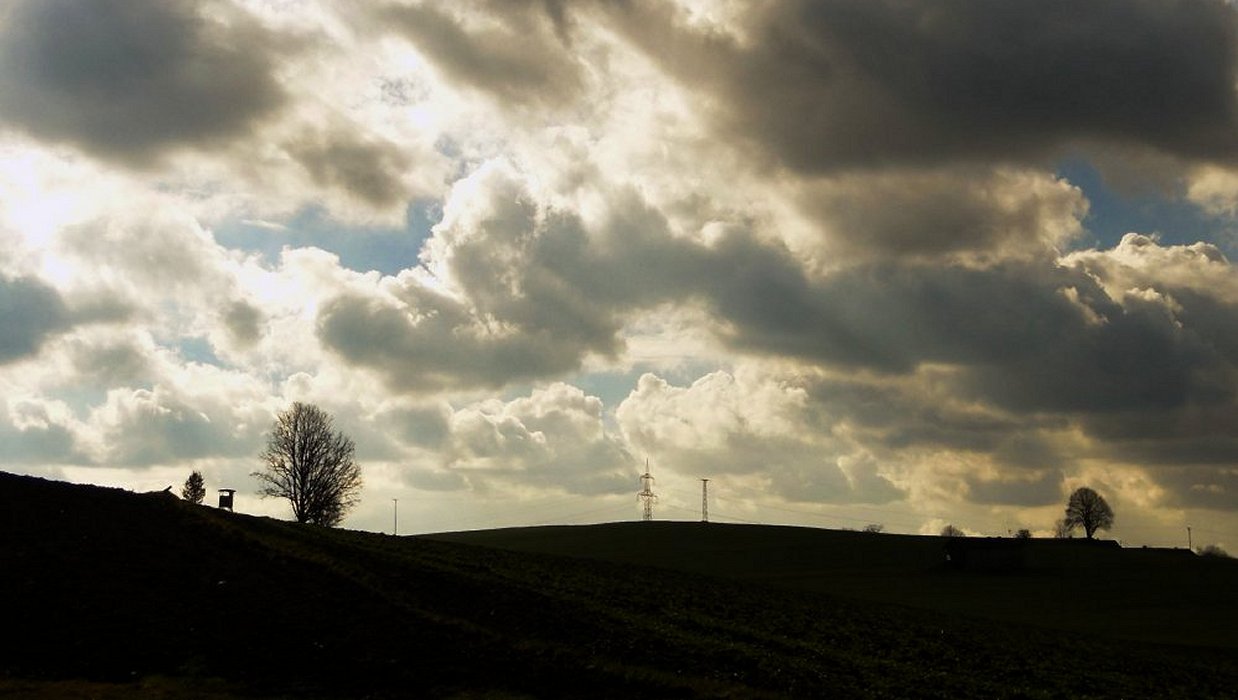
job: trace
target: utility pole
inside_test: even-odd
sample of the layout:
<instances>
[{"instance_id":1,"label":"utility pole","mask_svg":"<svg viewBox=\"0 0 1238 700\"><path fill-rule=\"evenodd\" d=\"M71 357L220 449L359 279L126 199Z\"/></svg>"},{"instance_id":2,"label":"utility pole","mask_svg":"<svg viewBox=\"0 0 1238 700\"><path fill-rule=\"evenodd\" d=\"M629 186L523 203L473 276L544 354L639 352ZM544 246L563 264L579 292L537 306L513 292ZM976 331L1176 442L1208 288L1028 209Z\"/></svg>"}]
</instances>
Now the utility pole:
<instances>
[{"instance_id":1,"label":"utility pole","mask_svg":"<svg viewBox=\"0 0 1238 700\"><path fill-rule=\"evenodd\" d=\"M701 478L702 486L702 503L701 508L702 518L702 522L707 523L709 522L708 511L708 482L711 480L707 478Z\"/></svg>"},{"instance_id":2,"label":"utility pole","mask_svg":"<svg viewBox=\"0 0 1238 700\"><path fill-rule=\"evenodd\" d=\"M398 535L398 498L393 498L393 536Z\"/></svg>"},{"instance_id":3,"label":"utility pole","mask_svg":"<svg viewBox=\"0 0 1238 700\"><path fill-rule=\"evenodd\" d=\"M1193 546L1191 528L1190 526L1187 526L1188 538L1188 550L1193 551Z\"/></svg>"},{"instance_id":4,"label":"utility pole","mask_svg":"<svg viewBox=\"0 0 1238 700\"><path fill-rule=\"evenodd\" d=\"M637 495L638 500L643 504L643 521L653 521L653 504L657 497L652 489L654 479L649 470L648 458L646 460L646 469L644 474L640 478L641 490Z\"/></svg>"}]
</instances>

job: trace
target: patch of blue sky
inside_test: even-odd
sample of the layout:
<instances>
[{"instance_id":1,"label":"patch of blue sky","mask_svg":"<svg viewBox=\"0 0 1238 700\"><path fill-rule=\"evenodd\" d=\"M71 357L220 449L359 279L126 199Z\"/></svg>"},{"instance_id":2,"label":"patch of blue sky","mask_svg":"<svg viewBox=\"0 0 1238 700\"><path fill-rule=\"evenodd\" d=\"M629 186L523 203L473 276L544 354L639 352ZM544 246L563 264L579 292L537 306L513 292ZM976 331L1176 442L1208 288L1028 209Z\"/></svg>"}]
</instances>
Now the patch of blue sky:
<instances>
[{"instance_id":1,"label":"patch of blue sky","mask_svg":"<svg viewBox=\"0 0 1238 700\"><path fill-rule=\"evenodd\" d=\"M584 374L574 378L570 383L578 387L588 395L595 396L602 400L604 406L610 410L615 409L635 388L640 376L651 369L641 368L633 368L625 371L605 372L599 372Z\"/></svg>"},{"instance_id":2,"label":"patch of blue sky","mask_svg":"<svg viewBox=\"0 0 1238 700\"><path fill-rule=\"evenodd\" d=\"M204 337L187 336L177 339L172 347L184 361L221 367L225 365L216 354L210 342Z\"/></svg>"},{"instance_id":3,"label":"patch of blue sky","mask_svg":"<svg viewBox=\"0 0 1238 700\"><path fill-rule=\"evenodd\" d=\"M268 262L275 263L284 248L314 247L337 255L345 268L360 272L377 271L385 275L394 275L417 264L422 247L431 234L431 227L441 219L441 204L435 200L415 200L407 206L404 227L350 226L336 221L320 206L305 207L286 221L270 222L239 220L224 223L214 229L215 241L226 247L260 255Z\"/></svg>"},{"instance_id":4,"label":"patch of blue sky","mask_svg":"<svg viewBox=\"0 0 1238 700\"><path fill-rule=\"evenodd\" d=\"M703 361L683 361L667 366L662 366L645 363L638 363L628 368L621 370L593 372L579 375L566 381L582 390L588 395L595 396L601 399L608 410L616 409L636 388L640 377L647 373L652 373L676 386L687 386L714 371L727 368Z\"/></svg>"},{"instance_id":5,"label":"patch of blue sky","mask_svg":"<svg viewBox=\"0 0 1238 700\"><path fill-rule=\"evenodd\" d=\"M445 134L437 139L434 145L435 151L462 165L464 153L458 141Z\"/></svg>"},{"instance_id":6,"label":"patch of blue sky","mask_svg":"<svg viewBox=\"0 0 1238 700\"><path fill-rule=\"evenodd\" d=\"M1158 234L1163 244L1187 244L1203 241L1215 244L1232 257L1237 250L1233 233L1236 223L1229 217L1212 215L1183 197L1161 192L1151 187L1139 192L1126 192L1110 186L1099 171L1084 159L1072 158L1058 163L1056 174L1081 189L1090 204L1089 212L1083 223L1087 233L1075 243L1074 248L1112 248L1128 232Z\"/></svg>"},{"instance_id":7,"label":"patch of blue sky","mask_svg":"<svg viewBox=\"0 0 1238 700\"><path fill-rule=\"evenodd\" d=\"M48 398L57 401L63 402L78 420L87 420L93 410L104 405L107 401L108 387L101 386L90 383L78 383L48 392ZM131 389L150 389L152 385L146 384L138 386L124 387Z\"/></svg>"}]
</instances>

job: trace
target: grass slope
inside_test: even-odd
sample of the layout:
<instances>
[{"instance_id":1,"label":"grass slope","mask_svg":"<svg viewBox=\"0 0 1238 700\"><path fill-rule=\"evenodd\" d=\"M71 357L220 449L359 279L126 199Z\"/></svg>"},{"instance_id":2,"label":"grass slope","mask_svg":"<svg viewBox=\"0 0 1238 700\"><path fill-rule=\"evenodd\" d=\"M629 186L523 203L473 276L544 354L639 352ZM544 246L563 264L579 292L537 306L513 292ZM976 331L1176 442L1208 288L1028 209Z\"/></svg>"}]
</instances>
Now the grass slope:
<instances>
[{"instance_id":1,"label":"grass slope","mask_svg":"<svg viewBox=\"0 0 1238 700\"><path fill-rule=\"evenodd\" d=\"M980 540L978 544L1019 545L1025 565L1014 571L954 570L946 566L943 537L875 534L793 527L657 522L517 528L432 535L438 540L659 567L765 585L919 608L954 615L1047 627L1056 630L1135 641L1238 650L1238 560L1195 556L1187 550L1123 549L1114 544L1076 540Z\"/></svg>"},{"instance_id":2,"label":"grass slope","mask_svg":"<svg viewBox=\"0 0 1238 700\"><path fill-rule=\"evenodd\" d=\"M471 546L450 542L321 529L190 505L169 496L79 486L0 474L0 697L820 697L1224 697L1238 687L1238 670L1228 655L1126 644L1012 627L690 573Z\"/></svg>"}]
</instances>

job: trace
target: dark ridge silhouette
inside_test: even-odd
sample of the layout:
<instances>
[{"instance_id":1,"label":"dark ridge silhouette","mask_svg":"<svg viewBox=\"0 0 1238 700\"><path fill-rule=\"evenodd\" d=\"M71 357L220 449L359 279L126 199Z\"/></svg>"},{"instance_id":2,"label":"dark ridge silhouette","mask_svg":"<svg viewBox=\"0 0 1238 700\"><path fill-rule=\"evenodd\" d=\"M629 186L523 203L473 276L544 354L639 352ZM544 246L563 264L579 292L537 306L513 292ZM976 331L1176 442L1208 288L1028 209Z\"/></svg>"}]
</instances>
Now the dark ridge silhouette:
<instances>
[{"instance_id":1,"label":"dark ridge silhouette","mask_svg":"<svg viewBox=\"0 0 1238 700\"><path fill-rule=\"evenodd\" d=\"M358 533L242 515L184 502L167 493L138 494L0 474L0 696L125 698L130 697L782 697L1223 696L1238 685L1238 669L1227 650L1117 642L1097 635L1071 635L768 585L778 577L727 577L629 564L479 547L427 538ZM636 543L667 542L651 549L655 559L675 549L682 562L747 559L749 568L796 560L811 570L816 552L800 548L813 533L790 528L741 528L660 523L621 523L608 526L520 531L525 543L619 550ZM947 577L960 577L932 563L934 538L858 536L874 548L850 552L851 562L880 561L903 540L925 546L909 555Z\"/></svg>"},{"instance_id":2,"label":"dark ridge silhouette","mask_svg":"<svg viewBox=\"0 0 1238 700\"><path fill-rule=\"evenodd\" d=\"M798 527L662 522L516 528L428 535L435 539L507 549L652 566L789 589L819 593L1126 640L1238 650L1238 560L1197 556L1188 549L1122 548L1114 540L981 538L883 534Z\"/></svg>"}]
</instances>

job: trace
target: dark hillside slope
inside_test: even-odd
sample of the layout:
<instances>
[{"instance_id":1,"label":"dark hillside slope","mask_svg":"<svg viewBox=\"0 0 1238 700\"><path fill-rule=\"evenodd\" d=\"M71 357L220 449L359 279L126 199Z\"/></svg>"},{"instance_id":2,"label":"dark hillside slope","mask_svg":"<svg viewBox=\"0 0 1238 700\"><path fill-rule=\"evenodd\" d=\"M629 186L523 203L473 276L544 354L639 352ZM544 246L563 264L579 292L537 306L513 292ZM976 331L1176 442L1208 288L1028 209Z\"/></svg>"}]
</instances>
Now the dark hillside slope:
<instances>
[{"instance_id":1,"label":"dark hillside slope","mask_svg":"<svg viewBox=\"0 0 1238 700\"><path fill-rule=\"evenodd\" d=\"M947 566L947 539L942 537L876 534L810 528L657 521L522 528L436 534L428 537L446 541L658 567L795 590L803 590L978 618L1042 626L1064 631L1149 642L1238 650L1238 560L1198 557L1186 550L1124 549L1111 542L966 538L954 542L974 551L966 567Z\"/></svg>"},{"instance_id":2,"label":"dark hillside slope","mask_svg":"<svg viewBox=\"0 0 1238 700\"><path fill-rule=\"evenodd\" d=\"M155 674L221 676L257 692L359 692L404 686L433 691L471 685L477 667L476 654L484 654L495 679L488 687L521 686L525 669L536 676L537 665L483 631L433 610L434 587L466 595L470 592L436 571L416 571L407 596L393 601L353 561L339 558L326 532L269 520L239 516L185 503L170 494L141 494L0 475L0 598L5 626L0 670L9 675L125 681Z\"/></svg>"},{"instance_id":3,"label":"dark hillside slope","mask_svg":"<svg viewBox=\"0 0 1238 700\"><path fill-rule=\"evenodd\" d=\"M778 590L692 574L431 541L316 528L185 504L171 496L72 485L0 474L0 697L617 697L1224 697L1238 686L1238 669L1228 656L1061 636L870 604L851 604L810 592Z\"/></svg>"}]
</instances>

